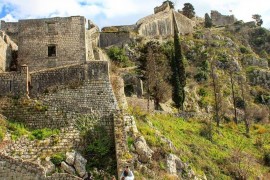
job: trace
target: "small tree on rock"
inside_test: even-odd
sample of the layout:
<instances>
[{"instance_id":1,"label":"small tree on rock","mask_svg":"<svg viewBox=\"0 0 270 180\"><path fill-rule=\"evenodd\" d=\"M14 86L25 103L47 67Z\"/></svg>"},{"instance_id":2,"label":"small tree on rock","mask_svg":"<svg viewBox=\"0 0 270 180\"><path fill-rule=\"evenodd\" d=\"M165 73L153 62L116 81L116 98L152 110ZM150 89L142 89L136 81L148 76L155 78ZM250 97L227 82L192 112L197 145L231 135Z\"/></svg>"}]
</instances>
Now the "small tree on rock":
<instances>
[{"instance_id":1,"label":"small tree on rock","mask_svg":"<svg viewBox=\"0 0 270 180\"><path fill-rule=\"evenodd\" d=\"M255 20L256 24L256 25L261 26L263 24L263 20L261 19L261 15L257 14L254 14L253 16L252 14L252 18Z\"/></svg>"},{"instance_id":2,"label":"small tree on rock","mask_svg":"<svg viewBox=\"0 0 270 180\"><path fill-rule=\"evenodd\" d=\"M209 28L212 27L212 20L207 12L205 15L205 28Z\"/></svg>"},{"instance_id":3,"label":"small tree on rock","mask_svg":"<svg viewBox=\"0 0 270 180\"><path fill-rule=\"evenodd\" d=\"M195 16L195 13L193 5L189 3L185 3L183 9L182 8L183 15L184 15L189 18L191 19L192 18Z\"/></svg>"}]
</instances>

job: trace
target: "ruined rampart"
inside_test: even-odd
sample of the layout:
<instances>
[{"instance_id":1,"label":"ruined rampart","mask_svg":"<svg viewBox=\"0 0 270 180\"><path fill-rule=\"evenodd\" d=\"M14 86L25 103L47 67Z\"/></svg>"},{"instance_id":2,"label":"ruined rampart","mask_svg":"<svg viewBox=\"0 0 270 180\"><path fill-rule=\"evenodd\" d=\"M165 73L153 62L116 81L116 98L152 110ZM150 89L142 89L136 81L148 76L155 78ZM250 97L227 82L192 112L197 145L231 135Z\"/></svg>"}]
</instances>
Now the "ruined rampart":
<instances>
[{"instance_id":1,"label":"ruined rampart","mask_svg":"<svg viewBox=\"0 0 270 180\"><path fill-rule=\"evenodd\" d=\"M213 11L212 9L211 14L212 24L216 26L224 26L232 24L238 20L233 16L235 15L223 15L217 11Z\"/></svg>"},{"instance_id":2,"label":"ruined rampart","mask_svg":"<svg viewBox=\"0 0 270 180\"><path fill-rule=\"evenodd\" d=\"M52 180L56 179L75 180L79 180L80 178L64 173L58 173L54 174L51 176L46 176L45 174L45 170L40 166L36 164L19 159L15 159L13 158L0 153L0 179L9 180L19 179L24 180Z\"/></svg>"}]
</instances>

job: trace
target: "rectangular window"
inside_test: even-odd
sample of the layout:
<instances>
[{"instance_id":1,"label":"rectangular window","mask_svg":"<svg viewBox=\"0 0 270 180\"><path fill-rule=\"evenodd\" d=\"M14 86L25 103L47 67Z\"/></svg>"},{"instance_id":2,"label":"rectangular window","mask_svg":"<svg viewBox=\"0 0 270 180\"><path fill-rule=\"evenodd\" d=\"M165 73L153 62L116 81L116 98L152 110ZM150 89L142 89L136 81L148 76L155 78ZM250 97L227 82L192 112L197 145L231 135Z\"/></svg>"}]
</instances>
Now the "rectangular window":
<instances>
[{"instance_id":1,"label":"rectangular window","mask_svg":"<svg viewBox=\"0 0 270 180\"><path fill-rule=\"evenodd\" d=\"M48 57L55 57L56 55L56 45L49 45L48 48Z\"/></svg>"}]
</instances>

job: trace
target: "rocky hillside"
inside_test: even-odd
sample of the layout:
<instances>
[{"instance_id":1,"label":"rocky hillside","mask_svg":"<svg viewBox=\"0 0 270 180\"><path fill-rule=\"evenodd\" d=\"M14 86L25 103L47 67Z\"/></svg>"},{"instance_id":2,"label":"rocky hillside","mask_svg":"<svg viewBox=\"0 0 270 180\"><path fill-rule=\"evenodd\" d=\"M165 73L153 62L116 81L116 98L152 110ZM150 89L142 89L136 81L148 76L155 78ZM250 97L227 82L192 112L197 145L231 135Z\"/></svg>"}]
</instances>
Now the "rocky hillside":
<instances>
[{"instance_id":1,"label":"rocky hillside","mask_svg":"<svg viewBox=\"0 0 270 180\"><path fill-rule=\"evenodd\" d=\"M116 69L113 73L121 76L124 80L124 88L127 98L129 106L128 114L134 115L138 130L132 130L127 139L130 152L134 160L134 168L138 179L165 179L240 179L269 178L269 156L270 148L269 135L270 79L269 62L270 32L264 28L255 26L251 23L244 23L240 21L228 26L207 28L198 24L194 33L181 36L181 43L186 71L187 83L185 90L186 98L184 105L184 111L179 114L174 110L171 98L167 97L167 103L160 103L159 111L153 111L150 100L151 113L147 112L147 81L143 77L141 66L141 57L145 55L144 50L148 43L152 41L158 42L165 55L172 48L173 42L170 38L155 40L146 38L140 39L135 43L126 45L123 50L132 62L137 64L137 68ZM143 79L145 91L143 96L138 95L138 86L136 78ZM157 65L171 71L169 66L164 66L164 63ZM120 66L129 66L123 60ZM220 123L218 128L216 121L218 116ZM116 59L112 57L112 61L119 65ZM170 89L169 85L162 88ZM160 53L159 58L164 57Z\"/></svg>"}]
</instances>

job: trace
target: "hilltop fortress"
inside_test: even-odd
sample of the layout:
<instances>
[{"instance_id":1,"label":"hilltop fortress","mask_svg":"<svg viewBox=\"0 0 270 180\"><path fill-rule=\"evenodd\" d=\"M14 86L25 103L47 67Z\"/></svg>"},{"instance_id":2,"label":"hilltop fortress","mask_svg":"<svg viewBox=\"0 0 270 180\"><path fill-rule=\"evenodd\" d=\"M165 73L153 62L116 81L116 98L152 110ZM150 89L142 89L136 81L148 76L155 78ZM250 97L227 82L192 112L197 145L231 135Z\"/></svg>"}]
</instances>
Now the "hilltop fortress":
<instances>
[{"instance_id":1,"label":"hilltop fortress","mask_svg":"<svg viewBox=\"0 0 270 180\"><path fill-rule=\"evenodd\" d=\"M78 149L78 133L74 128L74 122L83 117L98 113L99 121L92 121L93 125L103 125L115 144L118 173L126 162L123 158L123 154L127 149L125 129L125 122L119 114L119 110L109 77L109 63L106 56L100 48L107 47L111 45L121 45L131 42L136 38L144 37L149 39L173 36L173 16L175 18L179 34L187 34L192 33L195 26L194 22L172 8L167 1L160 6L155 8L153 14L139 20L136 24L124 26L113 26L103 28L101 32L95 24L81 16L61 17L20 20L16 22L9 22L1 21L0 45L0 96L6 100L0 103L0 113L9 119L24 123L28 128L59 128L70 134L63 134L63 142L51 150L46 146L38 146L29 151L27 146L17 148L16 143L2 147L4 154L0 154L0 178L13 179L17 177L24 179L58 179L53 177L47 177L44 168L34 163L39 156L46 152L73 149ZM77 179L76 177L62 174L54 177L65 179ZM10 157L15 153L21 155L14 158ZM15 97L16 102L5 97ZM20 103L16 100L21 98L25 98Z\"/></svg>"}]
</instances>

